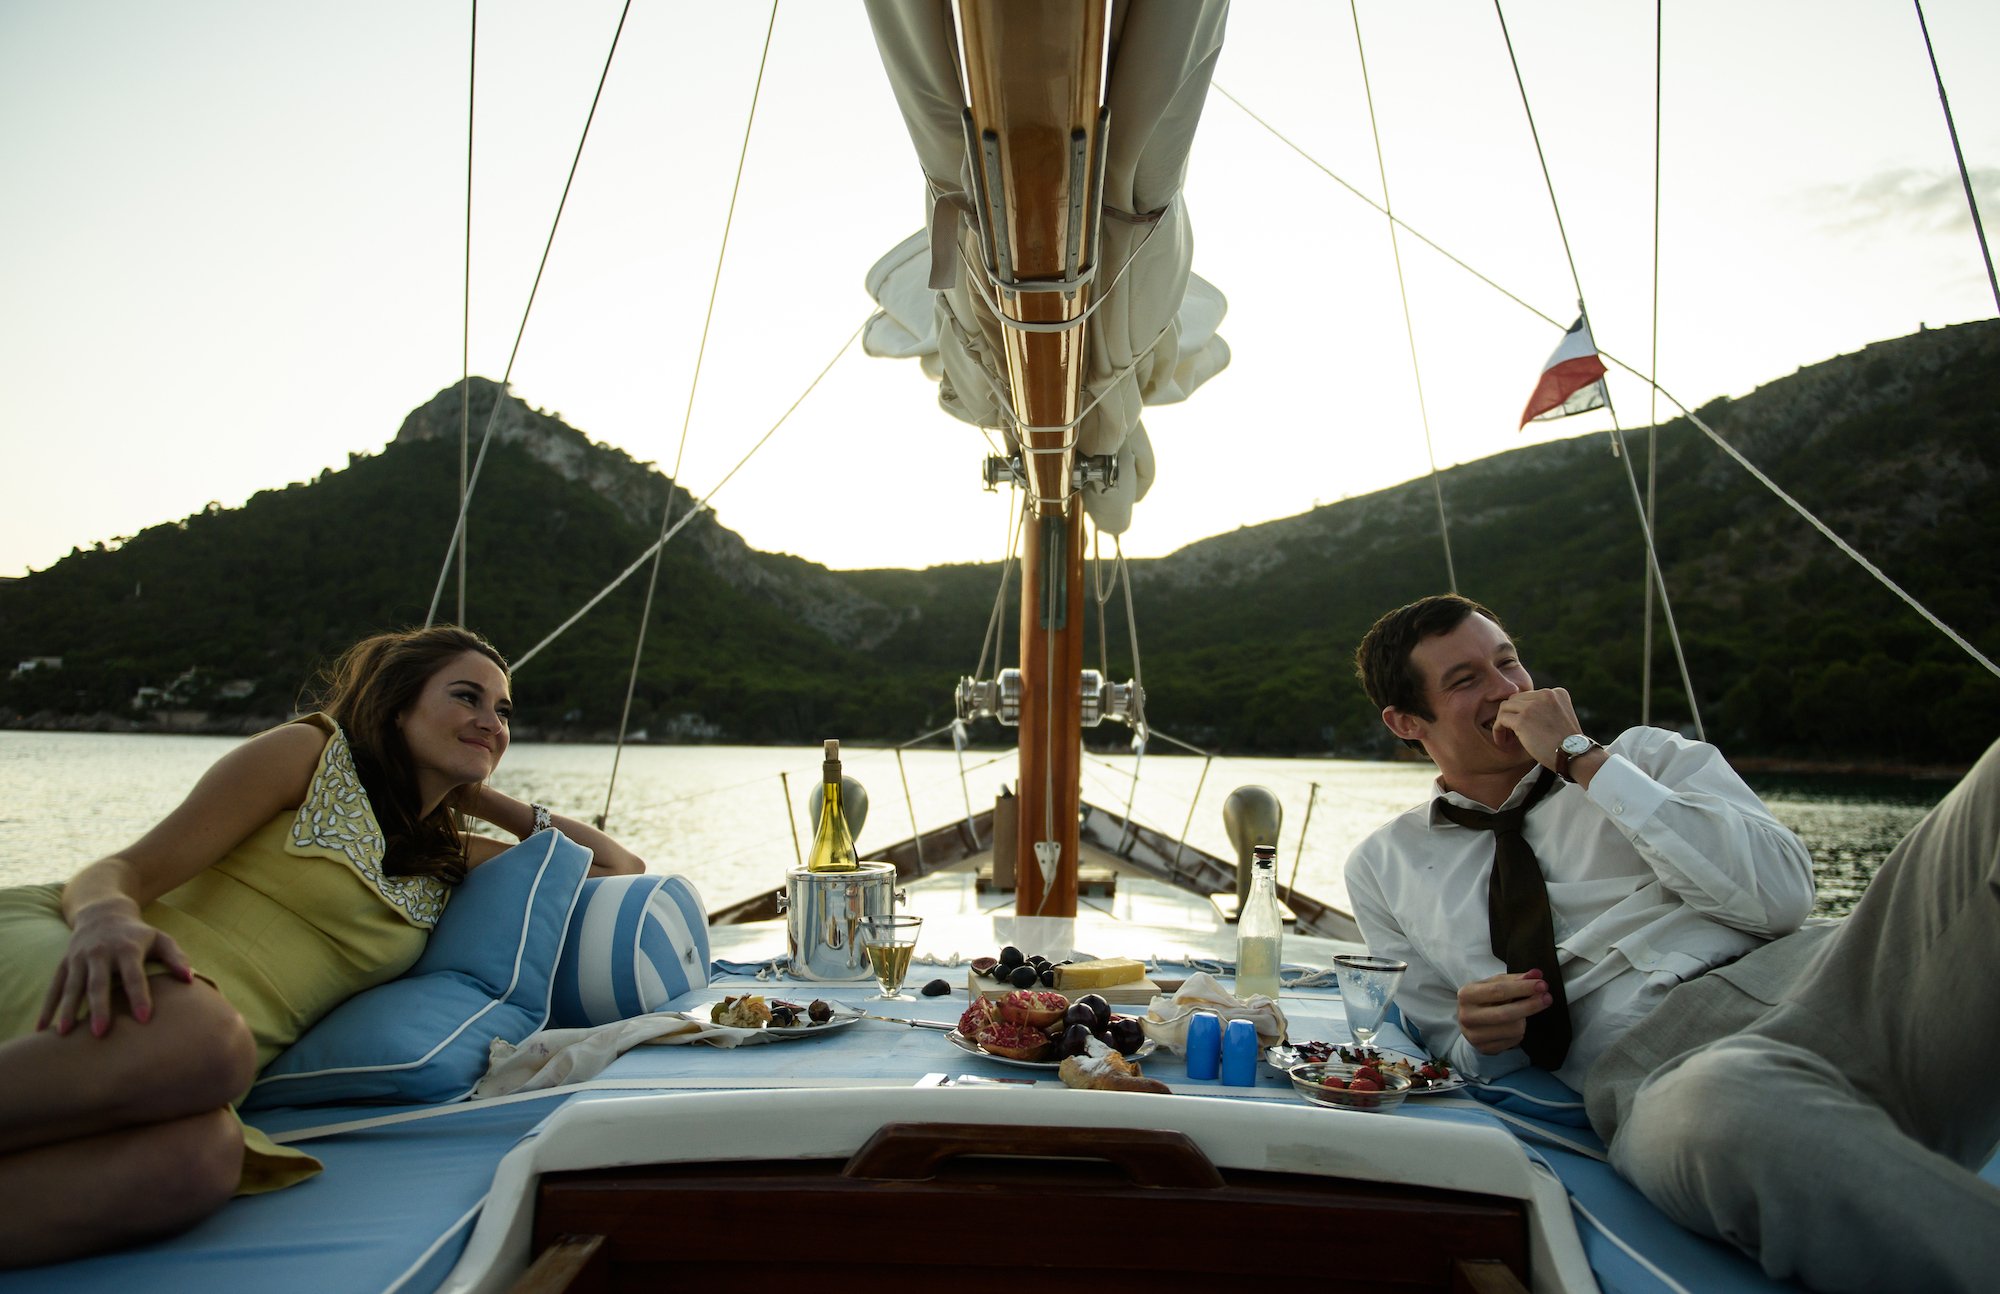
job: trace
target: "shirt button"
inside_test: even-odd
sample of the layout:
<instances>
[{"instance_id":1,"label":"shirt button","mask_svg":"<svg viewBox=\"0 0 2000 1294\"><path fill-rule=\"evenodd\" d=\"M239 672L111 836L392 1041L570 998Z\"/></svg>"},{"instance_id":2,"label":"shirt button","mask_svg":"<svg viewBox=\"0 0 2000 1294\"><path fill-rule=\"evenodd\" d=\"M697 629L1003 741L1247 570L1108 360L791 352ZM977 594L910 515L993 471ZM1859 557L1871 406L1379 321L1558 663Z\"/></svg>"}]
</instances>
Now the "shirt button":
<instances>
[{"instance_id":1,"label":"shirt button","mask_svg":"<svg viewBox=\"0 0 2000 1294\"><path fill-rule=\"evenodd\" d=\"M1615 815L1622 815L1625 806L1621 800L1614 803L1612 810Z\"/></svg>"}]
</instances>

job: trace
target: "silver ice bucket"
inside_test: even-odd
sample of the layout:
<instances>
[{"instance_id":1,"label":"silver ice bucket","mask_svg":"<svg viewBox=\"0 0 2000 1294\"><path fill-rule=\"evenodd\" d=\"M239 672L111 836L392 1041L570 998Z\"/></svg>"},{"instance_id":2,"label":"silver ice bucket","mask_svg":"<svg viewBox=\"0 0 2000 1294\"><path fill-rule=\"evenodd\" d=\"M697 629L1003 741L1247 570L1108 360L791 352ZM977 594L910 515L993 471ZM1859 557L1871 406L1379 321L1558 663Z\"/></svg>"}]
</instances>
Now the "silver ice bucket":
<instances>
[{"instance_id":1,"label":"silver ice bucket","mask_svg":"<svg viewBox=\"0 0 2000 1294\"><path fill-rule=\"evenodd\" d=\"M803 868L791 869L779 905L786 915L790 975L801 979L824 981L870 980L872 973L861 935L862 917L892 914L897 895L894 888L897 872L892 863L862 863L857 871L815 873Z\"/></svg>"}]
</instances>

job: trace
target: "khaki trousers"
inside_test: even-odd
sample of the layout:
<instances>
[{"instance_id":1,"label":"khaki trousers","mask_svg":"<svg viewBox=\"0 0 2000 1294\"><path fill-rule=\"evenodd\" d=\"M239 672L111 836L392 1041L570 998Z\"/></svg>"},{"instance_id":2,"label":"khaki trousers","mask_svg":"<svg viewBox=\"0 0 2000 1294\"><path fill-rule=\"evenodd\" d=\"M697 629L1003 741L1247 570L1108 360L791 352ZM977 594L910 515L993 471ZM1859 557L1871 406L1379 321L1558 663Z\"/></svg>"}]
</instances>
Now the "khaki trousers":
<instances>
[{"instance_id":1,"label":"khaki trousers","mask_svg":"<svg viewBox=\"0 0 2000 1294\"><path fill-rule=\"evenodd\" d=\"M1758 1260L1768 1274L1827 1291L1967 1290L2000 1288L2000 1191L1976 1176L2000 1140L2000 743L1995 743L1958 787L1899 844L1846 921L1802 930L1678 988L1595 1064L1584 1085L1589 1118L1610 1146L1612 1165L1662 1210L1692 1230L1730 1242Z\"/></svg>"}]
</instances>

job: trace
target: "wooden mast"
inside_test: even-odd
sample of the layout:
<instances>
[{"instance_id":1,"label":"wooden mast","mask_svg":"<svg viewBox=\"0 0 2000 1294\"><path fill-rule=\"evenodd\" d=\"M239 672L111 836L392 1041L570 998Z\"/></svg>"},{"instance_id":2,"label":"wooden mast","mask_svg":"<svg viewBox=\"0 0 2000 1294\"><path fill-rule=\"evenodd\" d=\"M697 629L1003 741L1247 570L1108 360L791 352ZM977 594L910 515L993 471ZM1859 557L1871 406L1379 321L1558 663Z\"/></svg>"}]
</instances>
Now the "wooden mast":
<instances>
[{"instance_id":1,"label":"wooden mast","mask_svg":"<svg viewBox=\"0 0 2000 1294\"><path fill-rule=\"evenodd\" d=\"M1081 410L1089 286L1079 279L1094 257L1106 11L1105 0L960 0L970 123L969 139L982 209L987 264L999 281L992 294L1006 319L1031 323L1077 321L1060 330L1036 331L1003 325L1011 398L1032 505L1023 540L1017 861L1017 913L1050 917L1074 917L1079 839L1083 577L1082 509L1071 485L1076 423ZM1046 887L1034 846L1051 840L1061 846L1058 869Z\"/></svg>"}]
</instances>

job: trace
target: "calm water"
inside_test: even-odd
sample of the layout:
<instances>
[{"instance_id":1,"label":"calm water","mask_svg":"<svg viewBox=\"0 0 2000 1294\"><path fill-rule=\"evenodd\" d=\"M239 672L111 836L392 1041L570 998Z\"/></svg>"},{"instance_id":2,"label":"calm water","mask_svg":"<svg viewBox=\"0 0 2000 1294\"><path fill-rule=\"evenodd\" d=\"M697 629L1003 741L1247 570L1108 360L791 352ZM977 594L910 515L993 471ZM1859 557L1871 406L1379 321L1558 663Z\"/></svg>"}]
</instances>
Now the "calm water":
<instances>
[{"instance_id":1,"label":"calm water","mask_svg":"<svg viewBox=\"0 0 2000 1294\"><path fill-rule=\"evenodd\" d=\"M810 843L801 803L820 775L817 748L633 747L624 752L611 811L611 829L658 869L688 874L713 908L782 885L795 857L791 822ZM201 772L237 740L218 737L0 732L0 884L59 880L83 863L131 842L175 805ZM1143 760L1133 816L1211 853L1231 855L1221 820L1223 799L1237 786L1255 782L1276 791L1285 806L1280 875L1308 893L1346 907L1340 867L1356 841L1428 793L1430 766L1331 760L1239 759L1149 755ZM1818 863L1821 911L1847 912L1891 847L1948 788L1946 783L1765 779L1756 783L1779 818L1803 836ZM859 838L864 850L910 836L914 819L925 830L984 807L1016 771L1013 751L906 751L900 770L894 752L848 748L845 769L870 791L872 809ZM584 818L602 811L613 756L610 747L524 744L511 749L494 781L511 794ZM1085 756L1084 798L1120 810L1133 793L1131 756Z\"/></svg>"}]
</instances>

